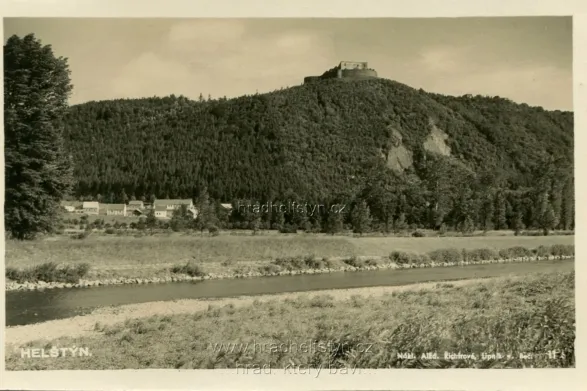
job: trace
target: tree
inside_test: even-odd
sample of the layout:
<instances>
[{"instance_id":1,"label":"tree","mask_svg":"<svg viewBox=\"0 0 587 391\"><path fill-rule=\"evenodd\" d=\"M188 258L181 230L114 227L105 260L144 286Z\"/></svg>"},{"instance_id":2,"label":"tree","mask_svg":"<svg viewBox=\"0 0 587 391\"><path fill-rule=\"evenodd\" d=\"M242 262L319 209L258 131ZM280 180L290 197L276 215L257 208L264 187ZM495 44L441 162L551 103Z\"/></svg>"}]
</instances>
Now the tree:
<instances>
[{"instance_id":1,"label":"tree","mask_svg":"<svg viewBox=\"0 0 587 391\"><path fill-rule=\"evenodd\" d=\"M574 190L573 177L567 180L563 189L563 196L561 208L561 228L565 230L571 230L574 224Z\"/></svg>"},{"instance_id":2,"label":"tree","mask_svg":"<svg viewBox=\"0 0 587 391\"><path fill-rule=\"evenodd\" d=\"M343 215L334 209L334 211L330 210L327 215L326 228L326 232L333 235L343 230Z\"/></svg>"},{"instance_id":3,"label":"tree","mask_svg":"<svg viewBox=\"0 0 587 391\"><path fill-rule=\"evenodd\" d=\"M481 206L480 217L481 221L482 229L486 232L493 229L493 221L495 212L493 198L488 194L483 200Z\"/></svg>"},{"instance_id":4,"label":"tree","mask_svg":"<svg viewBox=\"0 0 587 391\"><path fill-rule=\"evenodd\" d=\"M66 196L72 186L72 166L71 157L64 152L62 128L58 123L63 117L67 108L67 101L73 87L70 81L67 59L55 56L50 45L43 45L32 33L22 38L15 35L7 40L4 49L5 183L5 227L12 237L19 239L31 239L40 233L53 231L56 226L60 200Z\"/></svg>"},{"instance_id":5,"label":"tree","mask_svg":"<svg viewBox=\"0 0 587 391\"><path fill-rule=\"evenodd\" d=\"M120 195L120 201L125 204L128 202L128 197L124 188L122 188Z\"/></svg>"},{"instance_id":6,"label":"tree","mask_svg":"<svg viewBox=\"0 0 587 391\"><path fill-rule=\"evenodd\" d=\"M514 219L513 220L513 227L515 236L517 236L520 234L521 230L525 228L523 221L522 215L521 211L518 210L515 215Z\"/></svg>"},{"instance_id":7,"label":"tree","mask_svg":"<svg viewBox=\"0 0 587 391\"><path fill-rule=\"evenodd\" d=\"M178 208L173 211L172 217L169 224L172 230L177 232L188 228L193 220L192 214L188 211L187 205L183 204Z\"/></svg>"},{"instance_id":8,"label":"tree","mask_svg":"<svg viewBox=\"0 0 587 391\"><path fill-rule=\"evenodd\" d=\"M506 200L501 189L496 193L495 200L495 228L498 230L507 228L506 213Z\"/></svg>"},{"instance_id":9,"label":"tree","mask_svg":"<svg viewBox=\"0 0 587 391\"><path fill-rule=\"evenodd\" d=\"M208 191L205 186L200 193L196 201L196 207L198 211L198 214L195 221L197 229L198 229L202 232L209 227L218 223L216 217L214 205L210 201Z\"/></svg>"},{"instance_id":10,"label":"tree","mask_svg":"<svg viewBox=\"0 0 587 391\"><path fill-rule=\"evenodd\" d=\"M256 215L252 221L251 220L250 226L253 232L252 231L252 235L256 235L260 228L261 223L261 219L259 215Z\"/></svg>"},{"instance_id":11,"label":"tree","mask_svg":"<svg viewBox=\"0 0 587 391\"><path fill-rule=\"evenodd\" d=\"M369 208L364 200L356 205L351 215L351 221L354 232L361 235L366 232L370 230L372 218L371 219Z\"/></svg>"},{"instance_id":12,"label":"tree","mask_svg":"<svg viewBox=\"0 0 587 391\"><path fill-rule=\"evenodd\" d=\"M552 204L550 203L548 193L543 193L540 197L540 207L539 211L538 218L539 227L543 230L543 234L546 236L548 235L550 230L554 229L558 223Z\"/></svg>"},{"instance_id":13,"label":"tree","mask_svg":"<svg viewBox=\"0 0 587 391\"><path fill-rule=\"evenodd\" d=\"M466 216L465 219L460 222L457 227L460 232L464 234L469 234L474 232L475 228L475 224L471 216Z\"/></svg>"},{"instance_id":14,"label":"tree","mask_svg":"<svg viewBox=\"0 0 587 391\"><path fill-rule=\"evenodd\" d=\"M403 230L407 229L406 217L405 213L401 212L399 215L399 217L395 220L394 225L394 230L397 232L403 231Z\"/></svg>"},{"instance_id":15,"label":"tree","mask_svg":"<svg viewBox=\"0 0 587 391\"><path fill-rule=\"evenodd\" d=\"M148 213L147 216L145 223L148 228L151 229L155 228L157 225L157 220L155 216L155 212L154 208L151 208Z\"/></svg>"},{"instance_id":16,"label":"tree","mask_svg":"<svg viewBox=\"0 0 587 391\"><path fill-rule=\"evenodd\" d=\"M274 221L272 225L272 228L277 230L280 231L284 228L285 224L285 216L283 212L279 210L273 215L274 219Z\"/></svg>"}]
</instances>

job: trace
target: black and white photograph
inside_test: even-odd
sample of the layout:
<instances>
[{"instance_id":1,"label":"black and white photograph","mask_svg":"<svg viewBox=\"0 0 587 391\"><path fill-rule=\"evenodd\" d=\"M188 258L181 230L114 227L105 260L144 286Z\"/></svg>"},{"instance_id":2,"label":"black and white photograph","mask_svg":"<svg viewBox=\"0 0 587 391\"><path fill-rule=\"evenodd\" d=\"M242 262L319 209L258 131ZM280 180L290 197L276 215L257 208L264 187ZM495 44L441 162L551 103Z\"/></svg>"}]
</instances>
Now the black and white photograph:
<instances>
[{"instance_id":1,"label":"black and white photograph","mask_svg":"<svg viewBox=\"0 0 587 391\"><path fill-rule=\"evenodd\" d=\"M576 368L575 241L575 127L573 91L573 16L497 16L428 18L193 18L3 17L4 270L5 306L4 358L6 371L182 369L264 376L283 374L318 378L326 374L365 376L382 369L515 369Z\"/></svg>"}]
</instances>

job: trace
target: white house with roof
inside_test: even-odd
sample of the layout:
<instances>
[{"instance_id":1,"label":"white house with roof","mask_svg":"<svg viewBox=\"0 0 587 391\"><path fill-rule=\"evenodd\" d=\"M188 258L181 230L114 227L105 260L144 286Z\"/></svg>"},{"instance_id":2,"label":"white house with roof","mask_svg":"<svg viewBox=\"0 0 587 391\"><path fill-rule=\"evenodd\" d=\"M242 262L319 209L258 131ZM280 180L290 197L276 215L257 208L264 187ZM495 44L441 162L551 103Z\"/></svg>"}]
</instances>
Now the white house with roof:
<instances>
[{"instance_id":1,"label":"white house with roof","mask_svg":"<svg viewBox=\"0 0 587 391\"><path fill-rule=\"evenodd\" d=\"M171 218L174 210L181 208L182 205L186 205L188 212L192 213L193 217L197 217L197 209L196 209L192 199L159 199L155 200L153 206L155 210L155 214L156 218L164 209L166 212L166 217Z\"/></svg>"},{"instance_id":2,"label":"white house with roof","mask_svg":"<svg viewBox=\"0 0 587 391\"><path fill-rule=\"evenodd\" d=\"M140 200L133 200L128 202L128 208L138 209L141 210L145 208L144 202Z\"/></svg>"},{"instance_id":3,"label":"white house with roof","mask_svg":"<svg viewBox=\"0 0 587 391\"><path fill-rule=\"evenodd\" d=\"M106 214L110 216L126 216L126 212L127 212L126 208L126 204L107 204L106 207Z\"/></svg>"},{"instance_id":4,"label":"white house with roof","mask_svg":"<svg viewBox=\"0 0 587 391\"><path fill-rule=\"evenodd\" d=\"M91 215L98 215L99 213L99 204L98 202L90 201L84 201L82 205L83 212L86 214Z\"/></svg>"},{"instance_id":5,"label":"white house with roof","mask_svg":"<svg viewBox=\"0 0 587 391\"><path fill-rule=\"evenodd\" d=\"M66 211L70 213L74 213L78 210L82 210L82 203L77 201L67 201L63 200L60 202L60 206Z\"/></svg>"},{"instance_id":6,"label":"white house with roof","mask_svg":"<svg viewBox=\"0 0 587 391\"><path fill-rule=\"evenodd\" d=\"M126 211L126 215L129 216L139 216L144 215L145 205L143 201L139 200L133 200L128 203Z\"/></svg>"},{"instance_id":7,"label":"white house with roof","mask_svg":"<svg viewBox=\"0 0 587 391\"><path fill-rule=\"evenodd\" d=\"M164 205L160 205L158 206L154 206L154 214L156 218L168 218L167 211L167 207Z\"/></svg>"}]
</instances>

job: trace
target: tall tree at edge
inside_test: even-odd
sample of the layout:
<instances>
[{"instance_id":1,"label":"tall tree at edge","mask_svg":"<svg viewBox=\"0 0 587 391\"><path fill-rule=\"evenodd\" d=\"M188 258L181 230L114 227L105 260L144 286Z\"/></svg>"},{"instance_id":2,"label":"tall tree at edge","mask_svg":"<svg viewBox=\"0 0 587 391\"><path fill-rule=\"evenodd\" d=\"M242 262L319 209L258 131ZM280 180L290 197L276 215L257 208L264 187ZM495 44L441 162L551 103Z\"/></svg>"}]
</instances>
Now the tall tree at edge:
<instances>
[{"instance_id":1,"label":"tall tree at edge","mask_svg":"<svg viewBox=\"0 0 587 391\"><path fill-rule=\"evenodd\" d=\"M59 203L72 187L72 166L71 157L64 152L62 130L60 122L68 107L67 101L73 87L70 80L67 59L55 56L50 45L43 45L32 33L22 38L15 35L9 38L3 48L4 64L5 164L5 227L12 237L19 239L33 239L37 234L52 231L56 222L59 209Z\"/></svg>"}]
</instances>

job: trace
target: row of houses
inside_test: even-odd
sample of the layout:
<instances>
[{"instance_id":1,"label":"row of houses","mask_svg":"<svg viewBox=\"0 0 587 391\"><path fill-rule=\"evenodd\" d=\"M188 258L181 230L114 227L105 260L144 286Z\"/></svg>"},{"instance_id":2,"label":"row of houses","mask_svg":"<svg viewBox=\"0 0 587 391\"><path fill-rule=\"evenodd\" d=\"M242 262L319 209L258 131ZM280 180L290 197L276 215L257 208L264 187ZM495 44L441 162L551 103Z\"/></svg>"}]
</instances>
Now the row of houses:
<instances>
[{"instance_id":1,"label":"row of houses","mask_svg":"<svg viewBox=\"0 0 587 391\"><path fill-rule=\"evenodd\" d=\"M105 204L94 201L62 201L61 206L66 212L76 214L96 215L119 216L123 216L127 217L136 216L145 216L150 210L154 209L155 218L171 218L174 210L181 208L182 205L186 205L188 211L195 219L198 214L197 209L191 199L156 199L153 204L147 204L142 201L131 201L127 204Z\"/></svg>"}]
</instances>

